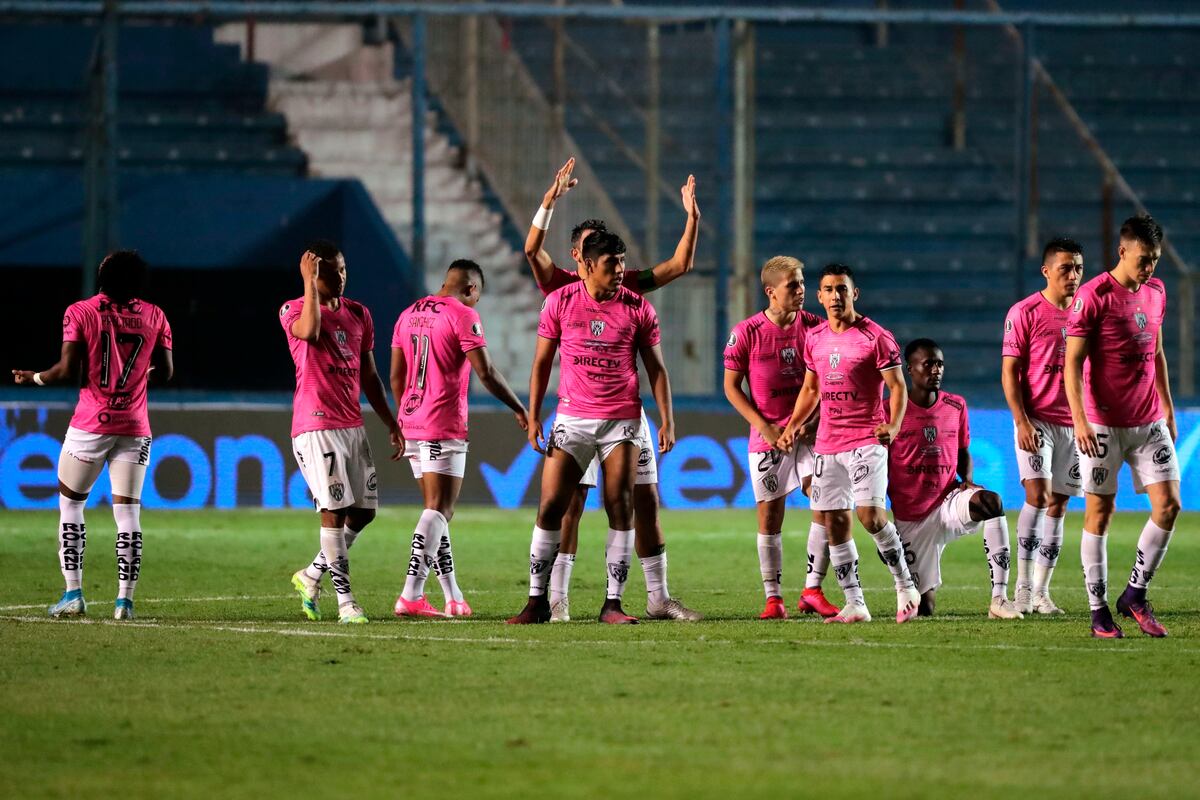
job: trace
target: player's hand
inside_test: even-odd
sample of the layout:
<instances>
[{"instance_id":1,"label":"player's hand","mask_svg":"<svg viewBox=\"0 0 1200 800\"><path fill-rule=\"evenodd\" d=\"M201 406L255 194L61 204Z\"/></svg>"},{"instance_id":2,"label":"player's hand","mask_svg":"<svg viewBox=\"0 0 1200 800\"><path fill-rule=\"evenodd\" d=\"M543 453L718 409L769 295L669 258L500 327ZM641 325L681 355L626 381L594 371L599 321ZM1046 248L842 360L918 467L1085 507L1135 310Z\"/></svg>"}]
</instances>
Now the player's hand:
<instances>
[{"instance_id":1,"label":"player's hand","mask_svg":"<svg viewBox=\"0 0 1200 800\"><path fill-rule=\"evenodd\" d=\"M396 425L389 433L389 442L394 451L390 458L393 461L398 461L403 458L406 450L406 442L400 427Z\"/></svg>"},{"instance_id":2,"label":"player's hand","mask_svg":"<svg viewBox=\"0 0 1200 800\"><path fill-rule=\"evenodd\" d=\"M553 206L554 201L562 197L572 188L578 184L578 179L571 177L575 164L575 158L571 157L556 173L555 178L545 195L543 206L548 208Z\"/></svg>"},{"instance_id":3,"label":"player's hand","mask_svg":"<svg viewBox=\"0 0 1200 800\"><path fill-rule=\"evenodd\" d=\"M546 453L546 439L540 421L533 414L528 417L527 437L531 447L537 452L544 454Z\"/></svg>"},{"instance_id":4,"label":"player's hand","mask_svg":"<svg viewBox=\"0 0 1200 800\"><path fill-rule=\"evenodd\" d=\"M810 422L806 422L796 428L795 435L795 440L802 442L811 446L815 444L818 428L818 424Z\"/></svg>"},{"instance_id":5,"label":"player's hand","mask_svg":"<svg viewBox=\"0 0 1200 800\"><path fill-rule=\"evenodd\" d=\"M315 254L310 251L305 251L301 258L300 269L305 286L312 284L317 276L321 259Z\"/></svg>"},{"instance_id":6,"label":"player's hand","mask_svg":"<svg viewBox=\"0 0 1200 800\"><path fill-rule=\"evenodd\" d=\"M1036 454L1039 449L1039 439L1038 430L1027 419L1016 424L1018 446L1023 450L1027 452Z\"/></svg>"},{"instance_id":7,"label":"player's hand","mask_svg":"<svg viewBox=\"0 0 1200 800\"><path fill-rule=\"evenodd\" d=\"M898 432L893 426L887 423L882 423L875 428L873 433L878 443L886 447L890 445L894 440Z\"/></svg>"},{"instance_id":8,"label":"player's hand","mask_svg":"<svg viewBox=\"0 0 1200 800\"><path fill-rule=\"evenodd\" d=\"M690 218L699 219L701 215L695 196L695 179L694 175L689 175L687 180L681 189L681 197L683 208Z\"/></svg>"},{"instance_id":9,"label":"player's hand","mask_svg":"<svg viewBox=\"0 0 1200 800\"><path fill-rule=\"evenodd\" d=\"M1080 453L1087 456L1096 458L1100 457L1100 450L1098 437L1090 423L1085 419L1076 421L1074 425L1075 436L1077 447Z\"/></svg>"},{"instance_id":10,"label":"player's hand","mask_svg":"<svg viewBox=\"0 0 1200 800\"><path fill-rule=\"evenodd\" d=\"M776 449L777 443L783 434L785 429L775 424L768 423L766 426L758 431L766 443Z\"/></svg>"},{"instance_id":11,"label":"player's hand","mask_svg":"<svg viewBox=\"0 0 1200 800\"><path fill-rule=\"evenodd\" d=\"M520 411L514 413L515 420L520 429L524 431L529 431L529 420L527 411L523 409Z\"/></svg>"},{"instance_id":12,"label":"player's hand","mask_svg":"<svg viewBox=\"0 0 1200 800\"><path fill-rule=\"evenodd\" d=\"M796 433L795 427L790 421L773 445L775 449L785 453L790 453L793 449Z\"/></svg>"},{"instance_id":13,"label":"player's hand","mask_svg":"<svg viewBox=\"0 0 1200 800\"><path fill-rule=\"evenodd\" d=\"M673 421L660 426L658 433L658 453L663 454L671 451L675 445L676 441Z\"/></svg>"},{"instance_id":14,"label":"player's hand","mask_svg":"<svg viewBox=\"0 0 1200 800\"><path fill-rule=\"evenodd\" d=\"M11 370L16 385L34 385L35 383L33 379L34 371L26 370Z\"/></svg>"}]
</instances>

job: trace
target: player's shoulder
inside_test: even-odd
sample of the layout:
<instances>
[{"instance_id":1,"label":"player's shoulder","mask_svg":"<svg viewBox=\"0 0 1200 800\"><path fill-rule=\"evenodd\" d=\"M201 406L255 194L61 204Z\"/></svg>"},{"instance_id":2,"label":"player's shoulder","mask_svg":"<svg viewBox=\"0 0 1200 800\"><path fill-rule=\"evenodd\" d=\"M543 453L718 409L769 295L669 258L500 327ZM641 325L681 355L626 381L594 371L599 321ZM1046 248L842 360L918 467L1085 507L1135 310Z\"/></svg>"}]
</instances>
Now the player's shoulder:
<instances>
[{"instance_id":1,"label":"player's shoulder","mask_svg":"<svg viewBox=\"0 0 1200 800\"><path fill-rule=\"evenodd\" d=\"M545 298L544 305L550 305L554 302L560 302L571 298L578 295L581 289L585 285L580 281L573 281L549 292Z\"/></svg>"},{"instance_id":2,"label":"player's shoulder","mask_svg":"<svg viewBox=\"0 0 1200 800\"><path fill-rule=\"evenodd\" d=\"M365 320L371 317L369 310L365 305L360 302L343 296L341 300L344 309L352 316L360 320Z\"/></svg>"},{"instance_id":3,"label":"player's shoulder","mask_svg":"<svg viewBox=\"0 0 1200 800\"><path fill-rule=\"evenodd\" d=\"M805 310L800 310L798 317L798 321L803 328L807 330L811 330L819 327L823 324L827 323L826 319L816 314Z\"/></svg>"},{"instance_id":4,"label":"player's shoulder","mask_svg":"<svg viewBox=\"0 0 1200 800\"><path fill-rule=\"evenodd\" d=\"M813 341L822 336L827 335L831 332L831 328L827 319L821 321L807 332L807 338L809 341Z\"/></svg>"},{"instance_id":5,"label":"player's shoulder","mask_svg":"<svg viewBox=\"0 0 1200 800\"><path fill-rule=\"evenodd\" d=\"M1158 278L1149 278L1144 287L1165 296L1166 290L1164 282Z\"/></svg>"},{"instance_id":6,"label":"player's shoulder","mask_svg":"<svg viewBox=\"0 0 1200 800\"><path fill-rule=\"evenodd\" d=\"M1040 292L1036 292L1016 302L1010 309L1010 316L1031 317L1041 308L1044 299Z\"/></svg>"},{"instance_id":7,"label":"player's shoulder","mask_svg":"<svg viewBox=\"0 0 1200 800\"><path fill-rule=\"evenodd\" d=\"M964 397L950 392L943 391L939 391L939 402L956 410L961 412L966 410L967 404Z\"/></svg>"},{"instance_id":8,"label":"player's shoulder","mask_svg":"<svg viewBox=\"0 0 1200 800\"><path fill-rule=\"evenodd\" d=\"M861 334L873 341L878 338L890 338L894 340L895 338L891 331L887 329L869 317L863 316L859 321L856 328Z\"/></svg>"},{"instance_id":9,"label":"player's shoulder","mask_svg":"<svg viewBox=\"0 0 1200 800\"><path fill-rule=\"evenodd\" d=\"M303 307L305 297L301 296L287 301L280 305L279 314L281 319L286 317L293 311L298 313Z\"/></svg>"},{"instance_id":10,"label":"player's shoulder","mask_svg":"<svg viewBox=\"0 0 1200 800\"><path fill-rule=\"evenodd\" d=\"M635 311L652 306L644 296L622 285L619 288L615 300Z\"/></svg>"},{"instance_id":11,"label":"player's shoulder","mask_svg":"<svg viewBox=\"0 0 1200 800\"><path fill-rule=\"evenodd\" d=\"M100 295L75 301L68 306L66 312L69 315L73 315L78 316L97 313L100 305Z\"/></svg>"},{"instance_id":12,"label":"player's shoulder","mask_svg":"<svg viewBox=\"0 0 1200 800\"><path fill-rule=\"evenodd\" d=\"M761 329L767 321L764 312L760 312L739 322L734 327L735 331L749 335L756 333Z\"/></svg>"},{"instance_id":13,"label":"player's shoulder","mask_svg":"<svg viewBox=\"0 0 1200 800\"><path fill-rule=\"evenodd\" d=\"M1076 294L1077 304L1079 299L1085 299L1092 296L1099 298L1104 297L1112 293L1114 286L1113 280L1108 272L1103 272L1082 284L1079 288Z\"/></svg>"}]
</instances>

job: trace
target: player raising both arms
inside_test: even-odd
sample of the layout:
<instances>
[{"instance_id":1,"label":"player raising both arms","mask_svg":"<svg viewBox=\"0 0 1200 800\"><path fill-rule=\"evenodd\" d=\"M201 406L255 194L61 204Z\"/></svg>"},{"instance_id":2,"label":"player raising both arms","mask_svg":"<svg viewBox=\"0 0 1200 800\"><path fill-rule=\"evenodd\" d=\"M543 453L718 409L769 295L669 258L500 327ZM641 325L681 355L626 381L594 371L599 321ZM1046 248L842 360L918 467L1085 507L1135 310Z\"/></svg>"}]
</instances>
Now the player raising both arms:
<instances>
[{"instance_id":1,"label":"player raising both arms","mask_svg":"<svg viewBox=\"0 0 1200 800\"><path fill-rule=\"evenodd\" d=\"M851 509L857 509L858 520L872 536L882 559L893 574L897 595L897 623L904 623L916 615L920 599L911 579L895 525L887 519L885 497L888 480L887 448L902 426L907 402L906 386L900 371L900 351L892 334L854 309L859 293L850 266L829 263L820 273L819 300L827 312L828 320L807 333L804 356L807 373L788 424L777 446L784 451L792 449L800 428L820 406L821 414L815 446L814 473L811 488L812 509L825 512L831 560L846 600L840 612L825 622L853 623L871 620L858 575L858 554L851 533ZM889 391L890 415L883 410L883 387Z\"/></svg>"},{"instance_id":2,"label":"player raising both arms","mask_svg":"<svg viewBox=\"0 0 1200 800\"><path fill-rule=\"evenodd\" d=\"M649 426L642 412L638 465L634 491L636 550L645 575L647 590L647 618L654 619L697 620L702 617L671 596L668 588L666 546L660 523L657 466ZM585 220L573 228L571 238L571 257L575 263L575 271L558 268L543 246L556 201L579 182L572 175L576 162L572 157L558 171L532 223L525 246L526 256L539 287L546 294L583 278L582 242L591 232L607 230L601 220ZM644 294L663 286L692 270L700 213L696 202L694 177L690 176L681 190L681 201L687 216L683 233L672 257L649 270L625 270L621 285L635 293ZM552 621L569 620L569 583L578 544L578 529L589 489L598 484L599 460L595 458L586 471L563 518L561 549L553 567L550 586Z\"/></svg>"},{"instance_id":3,"label":"player raising both arms","mask_svg":"<svg viewBox=\"0 0 1200 800\"><path fill-rule=\"evenodd\" d=\"M317 241L302 256L300 266L305 294L282 305L280 319L295 366L296 383L291 434L297 462L312 494L321 519L320 549L310 565L294 573L292 583L301 597L304 613L311 619L320 619L320 579L328 571L337 596L340 623L364 624L368 620L352 594L347 551L364 528L375 518L377 506L377 479L358 398L364 393L379 418L389 428L394 461L401 457L404 445L399 425L391 411L373 358L374 325L368 308L343 296L347 278L345 259L335 244Z\"/></svg>"},{"instance_id":4,"label":"player raising both arms","mask_svg":"<svg viewBox=\"0 0 1200 800\"><path fill-rule=\"evenodd\" d=\"M81 588L86 538L84 505L106 462L109 466L115 523L118 591L113 618L125 621L134 617L133 595L139 578L142 554L140 498L151 451L151 434L147 410L147 384L152 374L158 383L169 381L173 373L171 329L162 309L141 299L148 265L135 251L115 251L102 260L98 273L99 294L71 305L63 318L63 343L59 362L42 372L12 370L16 384L39 386L76 380L82 366L86 365L79 399L66 434L58 463L60 568L66 584L62 598L48 610L51 617L83 616L87 609Z\"/></svg>"},{"instance_id":5,"label":"player raising both arms","mask_svg":"<svg viewBox=\"0 0 1200 800\"><path fill-rule=\"evenodd\" d=\"M616 625L638 622L624 613L621 603L634 541L632 497L641 440L641 407L636 360L641 355L660 414L658 452L667 452L674 444L674 425L669 378L661 357L659 322L654 308L642 297L622 287L625 245L617 235L607 232L594 232L583 242L584 278L550 294L543 305L531 378L528 433L531 445L542 453L541 409L556 351L561 350L558 410L543 466L540 507L532 536L530 563L530 597L524 610L508 621L517 624L548 622L551 614L546 592L550 569L560 545L562 518L584 472L598 454L603 464L603 493L609 524L606 547L607 591L599 620Z\"/></svg>"},{"instance_id":6,"label":"player raising both arms","mask_svg":"<svg viewBox=\"0 0 1200 800\"><path fill-rule=\"evenodd\" d=\"M911 379L908 408L899 432L888 450L890 479L888 490L893 514L913 580L921 596L919 615L928 616L934 613L936 589L941 585L940 560L945 544L983 528L984 551L990 571L992 595L989 610L990 618L1015 619L1023 616L1007 597L1009 566L1009 531L1000 496L973 483L968 414L965 398L941 390L946 362L939 346L931 339L916 339L905 348L904 360Z\"/></svg>"},{"instance_id":7,"label":"player raising both arms","mask_svg":"<svg viewBox=\"0 0 1200 800\"><path fill-rule=\"evenodd\" d=\"M486 285L481 268L473 261L462 259L452 262L439 292L416 301L400 314L393 332L390 380L394 399L400 411L408 458L423 495L425 507L414 531L404 588L395 605L395 615L425 617L470 616L472 612L456 581L449 526L462 484L468 448L468 396L470 373L473 368L485 387L512 410L522 431L528 427L526 410L490 358L479 314L474 310ZM442 586L445 602L444 613L431 606L423 592L429 567L434 569Z\"/></svg>"},{"instance_id":8,"label":"player raising both arms","mask_svg":"<svg viewBox=\"0 0 1200 800\"><path fill-rule=\"evenodd\" d=\"M1016 606L1021 613L1062 614L1049 595L1050 580L1061 549L1065 514L1069 497L1083 495L1078 455L1063 376L1063 366L1066 353L1068 312L1083 277L1082 247L1072 239L1058 238L1046 244L1041 268L1047 287L1014 305L1006 317L1003 344L1002 382L1006 399L1013 416L1017 463L1026 498L1016 523L1018 548Z\"/></svg>"},{"instance_id":9,"label":"player raising both arms","mask_svg":"<svg viewBox=\"0 0 1200 800\"><path fill-rule=\"evenodd\" d=\"M1148 494L1152 510L1138 541L1136 559L1128 584L1115 605L1121 614L1134 618L1143 632L1152 637L1166 637L1167 631L1158 621L1146 596L1148 584L1163 561L1180 509L1180 471L1174 443L1177 433L1162 338L1167 296L1162 281L1152 277L1161 253L1162 230L1149 215L1128 218L1121 227L1118 265L1084 284L1079 290L1068 319L1065 373L1067 394L1080 455L1086 504L1081 557L1092 616L1092 635L1099 638L1120 638L1123 634L1108 606L1106 537L1114 511L1118 472L1123 462L1130 466L1136 491Z\"/></svg>"},{"instance_id":10,"label":"player raising both arms","mask_svg":"<svg viewBox=\"0 0 1200 800\"><path fill-rule=\"evenodd\" d=\"M770 303L767 309L739 323L731 333L724 352L724 392L729 402L750 425L748 474L752 476L758 519L758 554L767 604L759 619L782 619L787 617L781 586L783 556L781 531L788 494L811 481L813 455L808 437L802 434L789 453L775 447L790 415L806 372L802 358L807 330L823 324L823 319L802 309L804 300L803 263L790 256L774 256L761 269L761 283ZM820 586L830 560L824 512L814 511L808 537L808 569L805 588L797 604L799 611L818 613L827 618L839 612L825 597ZM742 387L749 382L749 396Z\"/></svg>"}]
</instances>

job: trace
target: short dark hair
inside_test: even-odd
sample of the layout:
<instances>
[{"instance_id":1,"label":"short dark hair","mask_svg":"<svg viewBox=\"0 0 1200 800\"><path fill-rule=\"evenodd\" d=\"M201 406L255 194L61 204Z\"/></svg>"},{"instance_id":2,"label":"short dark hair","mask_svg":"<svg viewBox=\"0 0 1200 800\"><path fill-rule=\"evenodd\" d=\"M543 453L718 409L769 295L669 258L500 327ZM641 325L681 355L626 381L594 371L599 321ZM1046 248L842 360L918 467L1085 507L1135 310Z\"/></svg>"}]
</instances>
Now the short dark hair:
<instances>
[{"instance_id":1,"label":"short dark hair","mask_svg":"<svg viewBox=\"0 0 1200 800\"><path fill-rule=\"evenodd\" d=\"M468 259L455 259L449 266L447 271L460 271L478 276L479 284L481 289L485 288L486 284L485 277L482 269L478 263Z\"/></svg>"},{"instance_id":2,"label":"short dark hair","mask_svg":"<svg viewBox=\"0 0 1200 800\"><path fill-rule=\"evenodd\" d=\"M1163 238L1163 232L1161 226L1148 214L1134 216L1125 220L1120 229L1119 235L1121 240L1137 240L1147 247L1152 248L1160 245Z\"/></svg>"},{"instance_id":3,"label":"short dark hair","mask_svg":"<svg viewBox=\"0 0 1200 800\"><path fill-rule=\"evenodd\" d=\"M1048 242L1043 250L1042 263L1046 263L1047 259L1051 256L1058 253L1068 253L1083 256L1083 249L1081 244L1075 240L1067 237L1056 237Z\"/></svg>"},{"instance_id":4,"label":"short dark hair","mask_svg":"<svg viewBox=\"0 0 1200 800\"><path fill-rule=\"evenodd\" d=\"M311 242L306 249L324 261L336 261L338 257L342 255L341 251L335 243L329 240L319 239Z\"/></svg>"},{"instance_id":5,"label":"short dark hair","mask_svg":"<svg viewBox=\"0 0 1200 800\"><path fill-rule=\"evenodd\" d=\"M932 351L941 349L937 342L929 338L918 338L909 342L904 351L904 359L906 364L910 360L912 355L919 350L926 349Z\"/></svg>"},{"instance_id":6,"label":"short dark hair","mask_svg":"<svg viewBox=\"0 0 1200 800\"><path fill-rule=\"evenodd\" d=\"M583 241L582 253L584 258L596 259L604 255L620 255L626 253L626 246L620 236L607 230L594 231Z\"/></svg>"},{"instance_id":7,"label":"short dark hair","mask_svg":"<svg viewBox=\"0 0 1200 800\"><path fill-rule=\"evenodd\" d=\"M825 265L820 272L820 278L830 275L843 275L854 281L854 273L850 266L843 263L834 262Z\"/></svg>"},{"instance_id":8,"label":"short dark hair","mask_svg":"<svg viewBox=\"0 0 1200 800\"><path fill-rule=\"evenodd\" d=\"M140 295L144 288L148 265L136 250L118 250L109 254L102 260L98 270L98 285L101 291L114 300L129 301Z\"/></svg>"},{"instance_id":9,"label":"short dark hair","mask_svg":"<svg viewBox=\"0 0 1200 800\"><path fill-rule=\"evenodd\" d=\"M608 230L604 221L599 219L586 219L579 223L572 229L570 241L573 247L579 247L581 244L581 238L584 231L601 232L605 232Z\"/></svg>"}]
</instances>

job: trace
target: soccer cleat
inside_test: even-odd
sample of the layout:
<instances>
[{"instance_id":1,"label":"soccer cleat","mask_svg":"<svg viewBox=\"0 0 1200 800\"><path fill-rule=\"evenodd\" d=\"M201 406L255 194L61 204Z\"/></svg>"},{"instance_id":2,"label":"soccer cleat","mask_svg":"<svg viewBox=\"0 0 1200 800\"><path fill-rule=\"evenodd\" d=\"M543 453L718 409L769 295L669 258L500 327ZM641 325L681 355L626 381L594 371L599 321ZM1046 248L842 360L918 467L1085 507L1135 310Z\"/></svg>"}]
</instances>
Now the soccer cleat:
<instances>
[{"instance_id":1,"label":"soccer cleat","mask_svg":"<svg viewBox=\"0 0 1200 800\"><path fill-rule=\"evenodd\" d=\"M599 621L606 624L622 625L629 624L639 624L638 618L628 615L624 612L619 599L606 599L601 609L599 616Z\"/></svg>"},{"instance_id":2,"label":"soccer cleat","mask_svg":"<svg viewBox=\"0 0 1200 800\"><path fill-rule=\"evenodd\" d=\"M1017 609L1021 614L1026 615L1032 614L1034 610L1033 606L1035 602L1031 586L1027 584L1018 584L1014 596L1014 603Z\"/></svg>"},{"instance_id":3,"label":"soccer cleat","mask_svg":"<svg viewBox=\"0 0 1200 800\"><path fill-rule=\"evenodd\" d=\"M658 604L648 602L646 618L653 620L698 621L703 618L701 614L686 607L677 598L668 598L665 602Z\"/></svg>"},{"instance_id":4,"label":"soccer cleat","mask_svg":"<svg viewBox=\"0 0 1200 800\"><path fill-rule=\"evenodd\" d=\"M1128 586L1117 601L1116 606L1118 612L1123 615L1134 619L1144 634L1156 638L1163 638L1168 636L1167 630L1155 617L1151 604L1145 596L1145 590L1137 590Z\"/></svg>"},{"instance_id":5,"label":"soccer cleat","mask_svg":"<svg viewBox=\"0 0 1200 800\"><path fill-rule=\"evenodd\" d=\"M507 624L539 624L548 622L550 618L550 608L548 597L544 594L529 597L525 608L517 615L507 620Z\"/></svg>"},{"instance_id":6,"label":"soccer cleat","mask_svg":"<svg viewBox=\"0 0 1200 800\"><path fill-rule=\"evenodd\" d=\"M866 606L862 604L847 604L834 616L824 619L825 624L850 624L862 622L871 622L871 616Z\"/></svg>"},{"instance_id":7,"label":"soccer cleat","mask_svg":"<svg viewBox=\"0 0 1200 800\"><path fill-rule=\"evenodd\" d=\"M114 620L131 620L135 618L133 600L126 598L117 598L114 605Z\"/></svg>"},{"instance_id":8,"label":"soccer cleat","mask_svg":"<svg viewBox=\"0 0 1200 800\"><path fill-rule=\"evenodd\" d=\"M840 609L828 601L820 587L804 589L797 603L797 609L802 613L814 613L826 618L837 615Z\"/></svg>"},{"instance_id":9,"label":"soccer cleat","mask_svg":"<svg viewBox=\"0 0 1200 800\"><path fill-rule=\"evenodd\" d=\"M445 617L468 617L472 616L473 612L470 606L465 600L452 600L446 603L444 610Z\"/></svg>"},{"instance_id":10,"label":"soccer cleat","mask_svg":"<svg viewBox=\"0 0 1200 800\"><path fill-rule=\"evenodd\" d=\"M759 620L778 619L786 619L788 616L786 607L781 597L777 596L767 597L765 608L759 616Z\"/></svg>"},{"instance_id":11,"label":"soccer cleat","mask_svg":"<svg viewBox=\"0 0 1200 800\"><path fill-rule=\"evenodd\" d=\"M417 600L413 601L406 600L402 595L397 597L394 608L394 614L398 617L417 617L444 618L448 615L434 607L429 603L425 595L420 596Z\"/></svg>"},{"instance_id":12,"label":"soccer cleat","mask_svg":"<svg viewBox=\"0 0 1200 800\"><path fill-rule=\"evenodd\" d=\"M551 604L549 622L565 622L570 621L569 606L569 598L565 597Z\"/></svg>"},{"instance_id":13,"label":"soccer cleat","mask_svg":"<svg viewBox=\"0 0 1200 800\"><path fill-rule=\"evenodd\" d=\"M1006 597L993 597L988 612L989 619L1022 619L1024 615L1017 608L1016 604Z\"/></svg>"},{"instance_id":14,"label":"soccer cleat","mask_svg":"<svg viewBox=\"0 0 1200 800\"><path fill-rule=\"evenodd\" d=\"M339 605L339 624L367 624L368 620L360 606L355 603L352 602Z\"/></svg>"},{"instance_id":15,"label":"soccer cleat","mask_svg":"<svg viewBox=\"0 0 1200 800\"><path fill-rule=\"evenodd\" d=\"M292 584L302 600L302 611L308 619L314 621L321 620L322 616L318 603L321 593L320 581L311 579L302 568L292 576Z\"/></svg>"},{"instance_id":16,"label":"soccer cleat","mask_svg":"<svg viewBox=\"0 0 1200 800\"><path fill-rule=\"evenodd\" d=\"M1050 597L1047 591L1033 595L1032 610L1028 613L1057 616L1065 614L1064 610L1058 607Z\"/></svg>"},{"instance_id":17,"label":"soccer cleat","mask_svg":"<svg viewBox=\"0 0 1200 800\"><path fill-rule=\"evenodd\" d=\"M921 596L915 587L911 587L897 591L897 607L896 620L897 624L901 624L916 617L919 611Z\"/></svg>"},{"instance_id":18,"label":"soccer cleat","mask_svg":"<svg viewBox=\"0 0 1200 800\"><path fill-rule=\"evenodd\" d=\"M1113 619L1110 609L1106 605L1099 609L1092 609L1091 614L1091 634L1093 638L1116 639L1123 638L1123 631Z\"/></svg>"},{"instance_id":19,"label":"soccer cleat","mask_svg":"<svg viewBox=\"0 0 1200 800\"><path fill-rule=\"evenodd\" d=\"M86 616L86 603L83 597L81 588L64 592L59 601L48 609L49 616L54 618Z\"/></svg>"}]
</instances>

